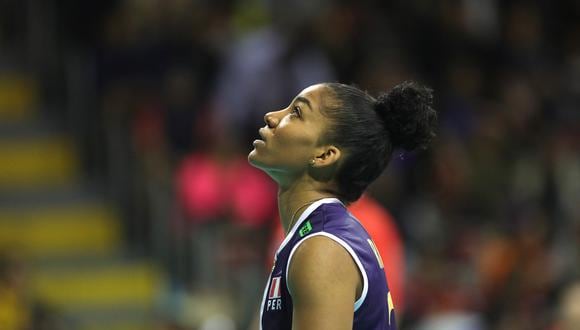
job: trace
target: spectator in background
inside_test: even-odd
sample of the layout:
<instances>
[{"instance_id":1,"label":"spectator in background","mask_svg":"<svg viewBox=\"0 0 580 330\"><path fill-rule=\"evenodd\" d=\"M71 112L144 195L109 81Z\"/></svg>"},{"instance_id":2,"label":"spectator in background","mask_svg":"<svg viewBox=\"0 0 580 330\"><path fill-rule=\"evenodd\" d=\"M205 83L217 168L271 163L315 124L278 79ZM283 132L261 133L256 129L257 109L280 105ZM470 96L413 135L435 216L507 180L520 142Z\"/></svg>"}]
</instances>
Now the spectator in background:
<instances>
[{"instance_id":1,"label":"spectator in background","mask_svg":"<svg viewBox=\"0 0 580 330\"><path fill-rule=\"evenodd\" d=\"M318 82L335 80L335 73L328 58L317 43L313 32L313 13L320 8L312 8L308 11L300 11L307 5L306 1L287 3L281 6L274 1L270 7L250 6L241 10L238 14L242 20L247 12L262 17L256 23L244 26L246 32L232 42L226 51L223 68L219 73L212 104L219 120L226 128L249 143L254 137L255 123L260 121L266 109L274 109L282 107L279 101L289 99L301 88Z\"/></svg>"},{"instance_id":2,"label":"spectator in background","mask_svg":"<svg viewBox=\"0 0 580 330\"><path fill-rule=\"evenodd\" d=\"M228 290L232 295L238 309L243 310L242 323L249 321L243 318L250 318L254 300L259 298L259 291L255 289L257 282L261 283L262 262L264 246L263 233L268 230L276 210L276 188L274 183L262 172L249 165L245 156L239 148L240 139L236 138L229 131L219 129L222 123L209 119L204 131L208 135L197 135L200 148L184 156L177 166L174 179L175 194L179 208L184 217L178 223L174 222L170 234L175 238L174 242L186 239L185 246L191 247L191 258L184 261L191 272L186 271L185 281L192 283L195 289Z\"/></svg>"}]
</instances>

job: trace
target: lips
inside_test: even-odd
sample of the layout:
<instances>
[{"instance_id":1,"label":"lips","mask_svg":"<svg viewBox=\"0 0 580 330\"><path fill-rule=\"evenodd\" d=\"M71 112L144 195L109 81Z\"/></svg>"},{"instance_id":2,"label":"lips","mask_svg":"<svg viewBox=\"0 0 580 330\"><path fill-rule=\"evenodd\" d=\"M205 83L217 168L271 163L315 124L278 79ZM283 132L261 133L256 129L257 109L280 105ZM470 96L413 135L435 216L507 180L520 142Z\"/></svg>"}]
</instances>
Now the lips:
<instances>
[{"instance_id":1,"label":"lips","mask_svg":"<svg viewBox=\"0 0 580 330\"><path fill-rule=\"evenodd\" d=\"M258 134L259 133L261 139L255 139L253 143L254 147L263 146L267 145L266 144L266 131L265 133L266 127L263 127L258 130Z\"/></svg>"},{"instance_id":2,"label":"lips","mask_svg":"<svg viewBox=\"0 0 580 330\"><path fill-rule=\"evenodd\" d=\"M265 136L265 131L264 133L265 127L263 127L259 129L258 132L262 140L265 141L267 140Z\"/></svg>"}]
</instances>

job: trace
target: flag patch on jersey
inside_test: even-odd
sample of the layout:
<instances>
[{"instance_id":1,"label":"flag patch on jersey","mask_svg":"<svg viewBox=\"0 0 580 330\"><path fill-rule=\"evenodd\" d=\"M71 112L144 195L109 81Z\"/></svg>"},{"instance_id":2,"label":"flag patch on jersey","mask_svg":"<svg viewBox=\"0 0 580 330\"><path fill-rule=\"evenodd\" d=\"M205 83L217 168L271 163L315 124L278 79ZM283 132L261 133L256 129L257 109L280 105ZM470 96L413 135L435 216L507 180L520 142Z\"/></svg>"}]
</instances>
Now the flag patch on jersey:
<instances>
[{"instance_id":1,"label":"flag patch on jersey","mask_svg":"<svg viewBox=\"0 0 580 330\"><path fill-rule=\"evenodd\" d=\"M311 225L310 221L308 221L300 228L299 232L299 236L302 237L303 237L309 233L312 229L312 225Z\"/></svg>"},{"instance_id":2,"label":"flag patch on jersey","mask_svg":"<svg viewBox=\"0 0 580 330\"><path fill-rule=\"evenodd\" d=\"M281 277L279 276L277 277L273 277L271 281L268 299L273 299L282 297L281 296L281 286L280 288Z\"/></svg>"}]
</instances>

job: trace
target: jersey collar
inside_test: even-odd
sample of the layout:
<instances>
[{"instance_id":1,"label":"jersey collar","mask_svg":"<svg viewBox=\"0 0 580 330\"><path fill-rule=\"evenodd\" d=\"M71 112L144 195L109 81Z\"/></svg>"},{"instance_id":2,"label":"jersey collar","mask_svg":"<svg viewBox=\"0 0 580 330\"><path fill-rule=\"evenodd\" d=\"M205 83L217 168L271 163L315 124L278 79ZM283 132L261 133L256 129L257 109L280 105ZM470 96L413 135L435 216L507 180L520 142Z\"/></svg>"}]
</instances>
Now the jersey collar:
<instances>
[{"instance_id":1,"label":"jersey collar","mask_svg":"<svg viewBox=\"0 0 580 330\"><path fill-rule=\"evenodd\" d=\"M332 198L323 198L312 203L303 211L298 219L292 227L290 231L286 236L282 243L276 252L276 256L282 250L294 235L296 231L307 217L322 204L335 203L339 203L344 205L339 199L331 197Z\"/></svg>"}]
</instances>

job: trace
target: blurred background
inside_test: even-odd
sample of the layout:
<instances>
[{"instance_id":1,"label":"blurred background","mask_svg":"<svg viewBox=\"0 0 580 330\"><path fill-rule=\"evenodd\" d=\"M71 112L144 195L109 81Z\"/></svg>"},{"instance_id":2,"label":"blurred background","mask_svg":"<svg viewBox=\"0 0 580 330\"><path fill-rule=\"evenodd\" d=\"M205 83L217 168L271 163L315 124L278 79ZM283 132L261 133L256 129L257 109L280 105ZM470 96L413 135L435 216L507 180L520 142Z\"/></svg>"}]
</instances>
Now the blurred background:
<instances>
[{"instance_id":1,"label":"blurred background","mask_svg":"<svg viewBox=\"0 0 580 330\"><path fill-rule=\"evenodd\" d=\"M431 149L419 154L396 154L387 171L370 187L363 211L381 219L373 236L383 249L400 329L580 329L580 2L573 0L548 1L480 0L317 1L245 0L0 0L0 330L44 329L249 329L257 312L279 233L275 184L267 177L245 162L265 112L285 107L305 86L326 81L353 83L375 95L408 78L433 86L440 115L439 134Z\"/></svg>"}]
</instances>

